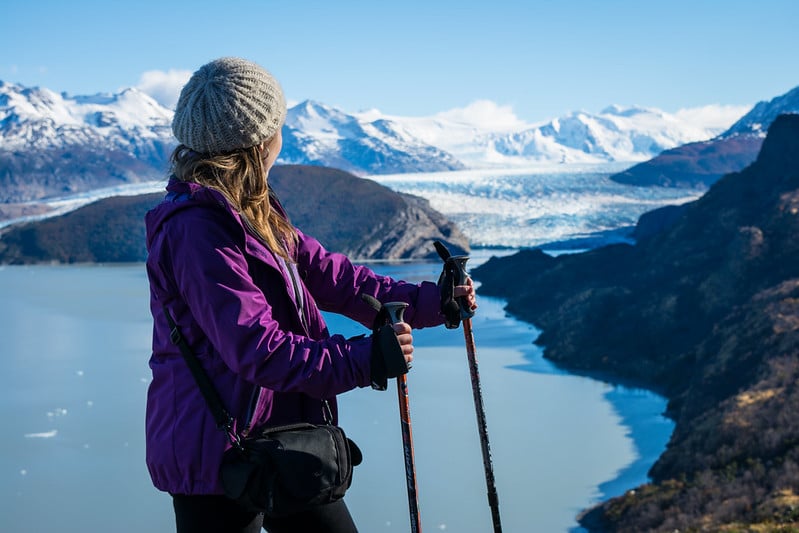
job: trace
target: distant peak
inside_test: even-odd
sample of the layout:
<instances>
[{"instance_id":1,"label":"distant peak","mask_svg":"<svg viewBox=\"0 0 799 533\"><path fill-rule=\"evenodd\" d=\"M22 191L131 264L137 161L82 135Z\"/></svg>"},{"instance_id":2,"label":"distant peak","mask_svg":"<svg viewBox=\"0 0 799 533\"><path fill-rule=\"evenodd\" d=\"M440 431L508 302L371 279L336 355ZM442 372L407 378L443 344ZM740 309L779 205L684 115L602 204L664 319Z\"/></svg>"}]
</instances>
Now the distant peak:
<instances>
[{"instance_id":1,"label":"distant peak","mask_svg":"<svg viewBox=\"0 0 799 533\"><path fill-rule=\"evenodd\" d=\"M611 104L599 112L602 114L620 114L625 111L626 108L617 104Z\"/></svg>"},{"instance_id":2,"label":"distant peak","mask_svg":"<svg viewBox=\"0 0 799 533\"><path fill-rule=\"evenodd\" d=\"M336 121L348 121L352 118L338 109L316 101L308 99L296 105L288 110L289 122L293 120L313 120Z\"/></svg>"},{"instance_id":3,"label":"distant peak","mask_svg":"<svg viewBox=\"0 0 799 533\"><path fill-rule=\"evenodd\" d=\"M651 114L662 115L663 113L658 110L635 105L631 106L624 106L616 104L612 104L601 111L600 114L605 115L611 115L625 117L631 117L643 114Z\"/></svg>"},{"instance_id":4,"label":"distant peak","mask_svg":"<svg viewBox=\"0 0 799 533\"><path fill-rule=\"evenodd\" d=\"M322 103L315 100L310 99L306 99L295 106L295 108L304 109L321 109L326 110L330 109L330 107Z\"/></svg>"}]
</instances>

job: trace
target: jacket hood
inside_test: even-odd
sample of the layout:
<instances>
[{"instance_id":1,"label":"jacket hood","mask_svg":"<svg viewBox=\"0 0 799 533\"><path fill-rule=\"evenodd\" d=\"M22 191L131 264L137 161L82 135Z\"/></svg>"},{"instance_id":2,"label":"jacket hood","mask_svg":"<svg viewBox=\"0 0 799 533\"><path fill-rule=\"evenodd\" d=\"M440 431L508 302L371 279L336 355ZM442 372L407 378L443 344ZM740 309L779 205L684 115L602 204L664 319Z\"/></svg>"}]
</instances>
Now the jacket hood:
<instances>
[{"instance_id":1,"label":"jacket hood","mask_svg":"<svg viewBox=\"0 0 799 533\"><path fill-rule=\"evenodd\" d=\"M175 214L192 209L209 209L219 214L214 216L232 217L241 232L240 236L247 252L286 275L279 266L276 256L272 253L246 229L246 225L241 216L233 207L223 194L216 190L196 183L184 182L172 177L166 187L166 194L163 201L145 214L146 246L149 253L152 249L153 244L165 223ZM279 202L275 200L272 204L273 208L285 213Z\"/></svg>"},{"instance_id":2,"label":"jacket hood","mask_svg":"<svg viewBox=\"0 0 799 533\"><path fill-rule=\"evenodd\" d=\"M184 182L172 177L167 184L165 197L159 204L145 214L146 234L146 242L148 251L155 236L160 230L165 221L178 212L200 206L218 208L227 211L236 216L227 199L219 192L199 184L195 183Z\"/></svg>"},{"instance_id":3,"label":"jacket hood","mask_svg":"<svg viewBox=\"0 0 799 533\"><path fill-rule=\"evenodd\" d=\"M201 206L221 209L231 214L246 233L245 226L240 216L232 206L224 195L218 191L196 183L182 181L172 176L167 184L165 197L159 204L145 214L146 234L146 241L147 249L150 249L153 239L160 229L164 222L176 213L186 209ZM288 218L284 208L274 195L272 201L272 208L277 210Z\"/></svg>"}]
</instances>

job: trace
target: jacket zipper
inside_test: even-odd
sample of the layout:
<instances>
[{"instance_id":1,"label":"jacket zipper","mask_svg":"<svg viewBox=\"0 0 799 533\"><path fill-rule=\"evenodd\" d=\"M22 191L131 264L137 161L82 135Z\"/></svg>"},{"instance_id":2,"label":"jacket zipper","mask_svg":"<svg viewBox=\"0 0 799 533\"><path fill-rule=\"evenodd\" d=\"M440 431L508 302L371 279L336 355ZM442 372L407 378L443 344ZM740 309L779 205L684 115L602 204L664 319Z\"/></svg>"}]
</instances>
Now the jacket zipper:
<instances>
[{"instance_id":1,"label":"jacket zipper","mask_svg":"<svg viewBox=\"0 0 799 533\"><path fill-rule=\"evenodd\" d=\"M306 335L310 337L309 330L303 304L304 300L293 269L291 265L282 260L281 261L291 280L294 293L294 302L297 310L301 325ZM245 435L251 430L253 416L262 392L262 387L258 386L253 389L250 400L245 420L246 424L242 434ZM327 399L323 401L328 412L325 413L325 420L333 417L329 413L330 408L327 404Z\"/></svg>"},{"instance_id":2,"label":"jacket zipper","mask_svg":"<svg viewBox=\"0 0 799 533\"><path fill-rule=\"evenodd\" d=\"M294 266L284 262L284 264L291 280L294 289L295 301L299 315L301 324L307 336L310 337L309 329L305 313L304 299L295 275L295 268ZM333 417L331 408L327 399L322 399L322 412L324 421L328 424L333 424Z\"/></svg>"},{"instance_id":3,"label":"jacket zipper","mask_svg":"<svg viewBox=\"0 0 799 533\"><path fill-rule=\"evenodd\" d=\"M240 433L241 435L246 437L249 432L251 428L252 422L253 417L262 392L263 388L259 386L255 386L251 395L245 419L246 421L245 427L243 429Z\"/></svg>"}]
</instances>

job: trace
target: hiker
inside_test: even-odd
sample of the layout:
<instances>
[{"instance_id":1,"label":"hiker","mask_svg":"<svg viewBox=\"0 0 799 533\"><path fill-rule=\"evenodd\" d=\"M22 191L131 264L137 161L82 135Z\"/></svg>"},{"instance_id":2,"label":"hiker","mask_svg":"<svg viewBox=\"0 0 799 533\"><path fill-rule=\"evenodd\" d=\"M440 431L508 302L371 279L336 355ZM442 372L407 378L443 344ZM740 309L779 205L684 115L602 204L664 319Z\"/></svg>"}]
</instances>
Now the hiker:
<instances>
[{"instance_id":1,"label":"hiker","mask_svg":"<svg viewBox=\"0 0 799 533\"><path fill-rule=\"evenodd\" d=\"M164 201L146 214L148 260L147 265L153 321L152 381L148 391L146 415L146 461L155 487L172 495L178 532L273 531L355 532L356 527L343 499L294 515L275 517L248 511L224 495L218 473L223 454L230 445L223 431L219 431L178 347L171 342L166 310L198 359L234 420L236 432L243 435L261 428L297 422L326 423L326 405L335 425L337 418L336 395L386 379L372 358L388 357L369 336L351 339L329 334L320 310L342 314L370 328L377 312L360 297L365 293L381 302L402 301L409 303L403 321L393 326L399 348L394 354L410 364L414 353L412 329L442 325L448 297L458 297L474 310L476 306L472 280L445 292L433 281L414 284L377 275L366 267L354 265L344 255L327 251L320 243L293 226L268 183L268 173L281 151L286 105L282 89L272 75L257 64L238 58L222 58L204 65L194 73L181 92L171 127L179 144L171 156L171 172Z\"/></svg>"}]
</instances>

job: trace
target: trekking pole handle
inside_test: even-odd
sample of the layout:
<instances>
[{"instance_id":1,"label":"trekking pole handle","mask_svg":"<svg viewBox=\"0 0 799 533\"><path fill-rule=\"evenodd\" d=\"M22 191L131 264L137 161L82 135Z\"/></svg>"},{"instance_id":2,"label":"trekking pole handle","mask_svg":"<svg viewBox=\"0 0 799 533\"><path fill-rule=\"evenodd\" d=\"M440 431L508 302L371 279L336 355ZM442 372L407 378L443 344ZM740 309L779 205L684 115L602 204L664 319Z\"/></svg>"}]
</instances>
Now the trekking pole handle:
<instances>
[{"instance_id":1,"label":"trekking pole handle","mask_svg":"<svg viewBox=\"0 0 799 533\"><path fill-rule=\"evenodd\" d=\"M400 322L404 322L404 312L408 305L408 304L404 302L397 302L389 302L382 304L388 312L391 323L393 325Z\"/></svg>"},{"instance_id":2,"label":"trekking pole handle","mask_svg":"<svg viewBox=\"0 0 799 533\"><path fill-rule=\"evenodd\" d=\"M466 270L466 263L469 259L469 255L459 255L457 256L450 256L447 260L452 262L456 267L456 274L455 285L465 285L468 277ZM475 314L475 312L469 309L468 303L465 297L461 296L456 299L459 305L461 315L461 319L465 319L472 318Z\"/></svg>"},{"instance_id":3,"label":"trekking pole handle","mask_svg":"<svg viewBox=\"0 0 799 533\"><path fill-rule=\"evenodd\" d=\"M398 301L390 302L382 304L389 316L389 320L392 326L400 322L404 322L404 313L408 305L407 303ZM409 371L411 368L411 364L406 362L406 365Z\"/></svg>"}]
</instances>

